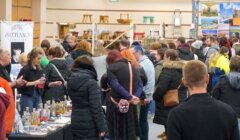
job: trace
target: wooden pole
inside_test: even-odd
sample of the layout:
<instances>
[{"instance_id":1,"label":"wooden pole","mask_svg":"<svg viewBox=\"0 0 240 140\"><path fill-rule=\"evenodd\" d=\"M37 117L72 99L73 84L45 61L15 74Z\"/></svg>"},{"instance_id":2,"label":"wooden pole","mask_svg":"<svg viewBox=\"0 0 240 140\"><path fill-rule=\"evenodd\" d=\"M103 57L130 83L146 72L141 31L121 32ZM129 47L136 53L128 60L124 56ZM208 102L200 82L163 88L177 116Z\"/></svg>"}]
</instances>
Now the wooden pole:
<instances>
[{"instance_id":1,"label":"wooden pole","mask_svg":"<svg viewBox=\"0 0 240 140\"><path fill-rule=\"evenodd\" d=\"M121 34L117 37L110 43L104 48L106 49L114 43L124 35L128 32L133 29L133 26L130 27L130 28Z\"/></svg>"}]
</instances>

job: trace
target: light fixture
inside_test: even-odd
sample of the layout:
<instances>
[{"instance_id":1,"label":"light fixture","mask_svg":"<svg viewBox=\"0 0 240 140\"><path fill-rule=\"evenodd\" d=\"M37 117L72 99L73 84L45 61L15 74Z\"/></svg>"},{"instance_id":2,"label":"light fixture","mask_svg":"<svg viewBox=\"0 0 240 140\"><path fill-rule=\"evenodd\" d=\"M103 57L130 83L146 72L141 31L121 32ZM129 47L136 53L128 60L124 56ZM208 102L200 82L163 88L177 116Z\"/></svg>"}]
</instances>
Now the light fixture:
<instances>
[{"instance_id":1,"label":"light fixture","mask_svg":"<svg viewBox=\"0 0 240 140\"><path fill-rule=\"evenodd\" d=\"M119 0L108 0L111 2L119 2Z\"/></svg>"}]
</instances>

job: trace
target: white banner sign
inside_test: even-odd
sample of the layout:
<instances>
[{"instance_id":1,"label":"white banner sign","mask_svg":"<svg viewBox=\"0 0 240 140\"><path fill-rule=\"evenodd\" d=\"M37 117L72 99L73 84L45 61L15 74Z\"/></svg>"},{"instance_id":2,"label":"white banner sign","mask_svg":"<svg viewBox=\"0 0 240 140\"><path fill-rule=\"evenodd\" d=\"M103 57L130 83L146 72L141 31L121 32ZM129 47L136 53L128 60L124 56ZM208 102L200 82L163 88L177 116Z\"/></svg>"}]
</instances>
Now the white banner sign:
<instances>
[{"instance_id":1,"label":"white banner sign","mask_svg":"<svg viewBox=\"0 0 240 140\"><path fill-rule=\"evenodd\" d=\"M14 78L18 72L20 68L19 61L18 63L19 55L24 52L27 53L29 53L33 47L33 22L20 22L8 21L5 21L1 22L1 47L8 48L11 54L11 61L12 67L11 74L12 74Z\"/></svg>"},{"instance_id":2,"label":"white banner sign","mask_svg":"<svg viewBox=\"0 0 240 140\"><path fill-rule=\"evenodd\" d=\"M19 48L21 49L25 52L30 52L33 47L33 22L16 22L8 21L5 21L1 22L1 46L4 47L8 48L10 50L16 46L22 46L22 43L24 48Z\"/></svg>"}]
</instances>

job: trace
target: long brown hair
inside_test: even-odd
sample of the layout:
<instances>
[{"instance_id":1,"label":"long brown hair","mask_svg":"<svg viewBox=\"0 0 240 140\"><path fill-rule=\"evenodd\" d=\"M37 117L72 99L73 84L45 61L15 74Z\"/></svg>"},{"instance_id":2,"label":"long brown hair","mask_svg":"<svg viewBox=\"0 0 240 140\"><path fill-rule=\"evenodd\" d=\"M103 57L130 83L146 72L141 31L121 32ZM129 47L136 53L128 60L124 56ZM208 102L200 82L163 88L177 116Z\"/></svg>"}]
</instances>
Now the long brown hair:
<instances>
[{"instance_id":1,"label":"long brown hair","mask_svg":"<svg viewBox=\"0 0 240 140\"><path fill-rule=\"evenodd\" d=\"M34 47L28 55L28 63L31 64L34 59L39 55L44 55L44 50L40 47L36 47L35 49Z\"/></svg>"}]
</instances>

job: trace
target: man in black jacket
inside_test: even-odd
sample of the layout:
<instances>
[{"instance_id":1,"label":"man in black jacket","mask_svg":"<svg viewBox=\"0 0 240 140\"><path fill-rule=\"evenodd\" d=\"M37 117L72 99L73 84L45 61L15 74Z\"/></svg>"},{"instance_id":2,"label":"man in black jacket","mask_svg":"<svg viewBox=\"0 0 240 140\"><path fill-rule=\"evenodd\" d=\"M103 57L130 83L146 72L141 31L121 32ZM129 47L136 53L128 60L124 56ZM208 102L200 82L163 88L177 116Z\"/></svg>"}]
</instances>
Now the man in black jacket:
<instances>
[{"instance_id":1,"label":"man in black jacket","mask_svg":"<svg viewBox=\"0 0 240 140\"><path fill-rule=\"evenodd\" d=\"M197 60L194 60L189 62L184 66L183 71L183 78L182 83L188 88L190 96L188 100L171 111L168 119L167 128L168 132L167 137L168 140L239 140L239 132L238 128L237 115L230 106L215 99L209 96L206 89L208 82L209 82L208 77L207 68L204 63Z\"/></svg>"},{"instance_id":2,"label":"man in black jacket","mask_svg":"<svg viewBox=\"0 0 240 140\"><path fill-rule=\"evenodd\" d=\"M176 42L177 50L179 54L179 56L182 60L186 60L187 61L192 60L194 59L194 55L193 54L190 50L190 47L187 43L186 45L186 41L184 37L179 37Z\"/></svg>"}]
</instances>

